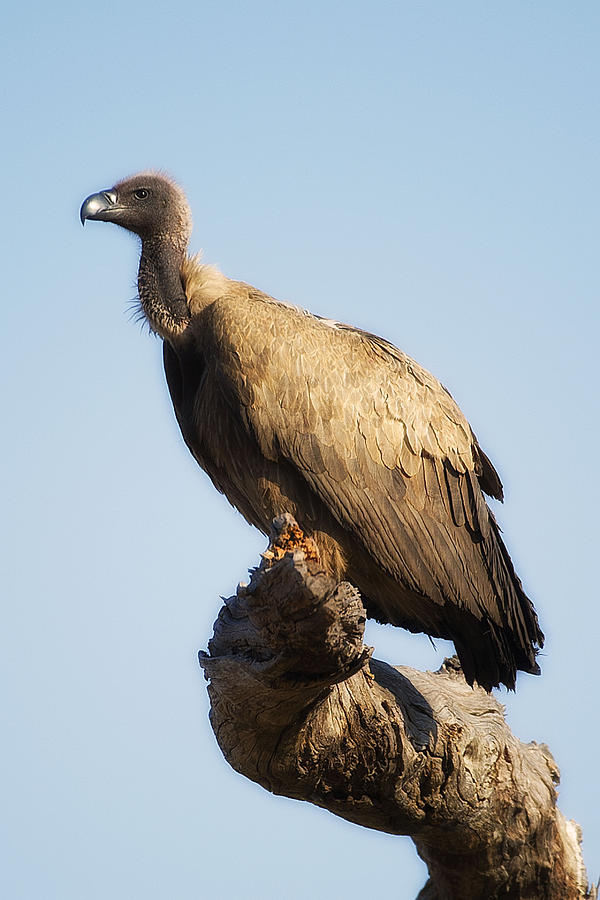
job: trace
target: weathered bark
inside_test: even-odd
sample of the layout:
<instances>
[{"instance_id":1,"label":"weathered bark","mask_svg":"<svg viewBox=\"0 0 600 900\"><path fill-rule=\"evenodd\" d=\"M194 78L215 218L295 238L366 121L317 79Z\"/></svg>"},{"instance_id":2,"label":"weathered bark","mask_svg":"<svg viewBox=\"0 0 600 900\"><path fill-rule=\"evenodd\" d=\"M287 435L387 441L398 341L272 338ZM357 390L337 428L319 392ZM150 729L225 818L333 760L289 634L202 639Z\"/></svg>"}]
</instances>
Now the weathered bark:
<instances>
[{"instance_id":1,"label":"weathered bark","mask_svg":"<svg viewBox=\"0 0 600 900\"><path fill-rule=\"evenodd\" d=\"M200 662L210 683L211 722L221 749L232 767L272 792L312 802L348 820L378 830L411 837L431 875L418 900L490 900L497 897L560 900L598 896L594 888L588 889L577 824L565 820L555 804L559 771L546 745L521 743L508 729L500 703L483 689L468 687L456 663L448 660L438 673L425 673L375 660L363 643L365 612L358 593L349 583L336 584L323 573L314 543L302 534L291 517L275 519L272 543L247 587L241 586L220 611L208 654L200 653Z\"/></svg>"}]
</instances>

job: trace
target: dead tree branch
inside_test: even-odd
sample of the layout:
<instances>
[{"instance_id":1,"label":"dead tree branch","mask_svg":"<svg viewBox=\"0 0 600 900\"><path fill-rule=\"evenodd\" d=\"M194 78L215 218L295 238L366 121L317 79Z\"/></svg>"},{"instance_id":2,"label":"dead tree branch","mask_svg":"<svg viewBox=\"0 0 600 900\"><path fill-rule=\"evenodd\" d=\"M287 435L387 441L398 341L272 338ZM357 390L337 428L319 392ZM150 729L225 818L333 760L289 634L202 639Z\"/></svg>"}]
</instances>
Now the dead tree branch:
<instances>
[{"instance_id":1,"label":"dead tree branch","mask_svg":"<svg viewBox=\"0 0 600 900\"><path fill-rule=\"evenodd\" d=\"M454 663L448 661L439 673L425 673L375 660L363 643L365 613L358 593L349 583L336 584L323 573L314 543L304 536L290 516L275 519L272 543L250 584L224 603L207 653L200 654L211 701L211 722L220 747L232 767L273 793L309 801L353 822L385 832L410 836L431 875L418 900L490 900L495 897L538 900L567 900L596 897L595 889L589 889L581 852L579 826L564 819L555 803L559 771L545 744L523 744L508 730L500 703L481 688L471 689Z\"/></svg>"}]
</instances>

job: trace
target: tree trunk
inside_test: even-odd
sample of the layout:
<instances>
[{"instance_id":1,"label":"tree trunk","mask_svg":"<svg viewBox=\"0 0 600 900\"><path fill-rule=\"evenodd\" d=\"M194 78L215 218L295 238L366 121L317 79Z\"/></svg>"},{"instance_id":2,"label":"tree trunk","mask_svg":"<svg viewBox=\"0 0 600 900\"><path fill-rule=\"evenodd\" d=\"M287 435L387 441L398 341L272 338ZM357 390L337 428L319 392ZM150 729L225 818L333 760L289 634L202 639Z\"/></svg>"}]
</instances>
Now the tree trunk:
<instances>
[{"instance_id":1,"label":"tree trunk","mask_svg":"<svg viewBox=\"0 0 600 900\"><path fill-rule=\"evenodd\" d=\"M495 897L540 900L597 898L597 889L588 887L580 846L580 827L564 818L556 806L557 766L545 744L522 744L508 729L500 703L481 688L469 688L455 659L446 662L438 673L423 672L371 659L371 649L363 645L365 614L358 591L347 583L336 584L323 573L314 541L304 536L290 515L275 519L271 544L248 586L241 586L220 611L208 652L200 654L211 702L211 723L221 749L232 767L273 793L312 802L347 820L385 832L411 837L431 876L417 900L490 900Z\"/></svg>"}]
</instances>

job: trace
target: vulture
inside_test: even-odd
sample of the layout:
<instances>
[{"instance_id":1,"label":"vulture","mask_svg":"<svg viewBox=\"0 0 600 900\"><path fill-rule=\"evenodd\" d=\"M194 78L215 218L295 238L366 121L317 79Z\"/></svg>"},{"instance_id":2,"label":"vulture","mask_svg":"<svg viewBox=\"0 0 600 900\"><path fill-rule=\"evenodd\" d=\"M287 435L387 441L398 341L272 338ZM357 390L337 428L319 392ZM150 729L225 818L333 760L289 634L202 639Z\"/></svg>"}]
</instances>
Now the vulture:
<instances>
[{"instance_id":1,"label":"vulture","mask_svg":"<svg viewBox=\"0 0 600 900\"><path fill-rule=\"evenodd\" d=\"M88 197L81 207L80 219L115 223L141 238L138 286L140 306L151 330L163 340L164 371L177 420L188 448L214 484L252 525L268 535L273 518L287 511L317 543L325 570L336 580L348 580L359 588L368 615L381 622L453 641L467 682L490 690L501 683L514 690L517 670L539 675L536 655L544 640L532 602L524 592L484 494L500 500L504 496L500 478L451 395L438 380L405 353L378 336L282 302L186 254L193 220L183 191L161 172L142 172Z\"/></svg>"}]
</instances>

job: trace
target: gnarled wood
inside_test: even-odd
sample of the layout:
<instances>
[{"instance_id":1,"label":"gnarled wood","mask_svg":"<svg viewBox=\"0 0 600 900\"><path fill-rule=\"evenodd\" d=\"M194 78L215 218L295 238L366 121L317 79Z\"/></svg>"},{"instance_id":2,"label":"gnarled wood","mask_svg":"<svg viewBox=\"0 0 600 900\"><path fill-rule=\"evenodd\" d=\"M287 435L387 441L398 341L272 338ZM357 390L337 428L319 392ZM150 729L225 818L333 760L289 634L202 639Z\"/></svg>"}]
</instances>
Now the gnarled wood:
<instances>
[{"instance_id":1,"label":"gnarled wood","mask_svg":"<svg viewBox=\"0 0 600 900\"><path fill-rule=\"evenodd\" d=\"M271 545L249 583L224 603L208 651L199 657L209 683L212 725L225 757L235 769L274 793L307 800L353 822L385 832L411 836L431 875L418 900L490 900L495 897L564 900L597 896L595 888L588 889L577 824L565 820L555 804L559 771L546 745L521 743L507 728L501 705L481 688L469 688L458 666L450 660L435 674L375 661L363 643L365 613L357 590L347 583L337 584L324 573L314 542L304 536L289 515L275 520Z\"/></svg>"}]
</instances>

